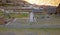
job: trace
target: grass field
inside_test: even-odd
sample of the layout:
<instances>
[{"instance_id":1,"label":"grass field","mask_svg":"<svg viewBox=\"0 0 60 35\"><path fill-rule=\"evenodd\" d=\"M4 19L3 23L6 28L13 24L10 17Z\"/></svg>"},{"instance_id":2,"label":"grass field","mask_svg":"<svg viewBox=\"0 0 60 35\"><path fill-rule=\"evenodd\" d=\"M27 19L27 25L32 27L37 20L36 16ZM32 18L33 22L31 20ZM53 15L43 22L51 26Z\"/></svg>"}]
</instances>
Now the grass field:
<instances>
[{"instance_id":1,"label":"grass field","mask_svg":"<svg viewBox=\"0 0 60 35\"><path fill-rule=\"evenodd\" d=\"M0 27L0 34L7 35L8 34L21 35L60 35L60 28L55 29L57 28L36 28L38 29L34 28L27 28L29 29L25 28L20 29L12 28L13 29L10 28Z\"/></svg>"}]
</instances>

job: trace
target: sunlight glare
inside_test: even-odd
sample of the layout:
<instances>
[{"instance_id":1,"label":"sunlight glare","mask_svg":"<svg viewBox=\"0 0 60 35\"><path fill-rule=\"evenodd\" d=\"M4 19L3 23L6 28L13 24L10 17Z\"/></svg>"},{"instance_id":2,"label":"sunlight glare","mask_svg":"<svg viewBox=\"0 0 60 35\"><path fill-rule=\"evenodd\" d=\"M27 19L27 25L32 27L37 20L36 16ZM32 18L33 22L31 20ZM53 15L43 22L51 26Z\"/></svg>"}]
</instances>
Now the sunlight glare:
<instances>
[{"instance_id":1,"label":"sunlight glare","mask_svg":"<svg viewBox=\"0 0 60 35\"><path fill-rule=\"evenodd\" d=\"M58 6L58 5L60 2L60 0L24 0L32 4L43 5L47 5L54 6Z\"/></svg>"}]
</instances>

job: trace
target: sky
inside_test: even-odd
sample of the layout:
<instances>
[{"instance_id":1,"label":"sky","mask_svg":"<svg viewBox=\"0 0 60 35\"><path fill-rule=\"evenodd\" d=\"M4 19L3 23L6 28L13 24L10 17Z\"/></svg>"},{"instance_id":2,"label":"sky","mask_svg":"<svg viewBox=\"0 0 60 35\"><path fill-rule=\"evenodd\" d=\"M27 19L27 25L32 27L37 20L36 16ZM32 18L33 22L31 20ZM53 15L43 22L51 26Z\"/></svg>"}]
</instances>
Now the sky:
<instances>
[{"instance_id":1,"label":"sky","mask_svg":"<svg viewBox=\"0 0 60 35\"><path fill-rule=\"evenodd\" d=\"M47 5L54 6L58 6L58 5L60 2L60 0L24 0L32 4L43 5Z\"/></svg>"}]
</instances>

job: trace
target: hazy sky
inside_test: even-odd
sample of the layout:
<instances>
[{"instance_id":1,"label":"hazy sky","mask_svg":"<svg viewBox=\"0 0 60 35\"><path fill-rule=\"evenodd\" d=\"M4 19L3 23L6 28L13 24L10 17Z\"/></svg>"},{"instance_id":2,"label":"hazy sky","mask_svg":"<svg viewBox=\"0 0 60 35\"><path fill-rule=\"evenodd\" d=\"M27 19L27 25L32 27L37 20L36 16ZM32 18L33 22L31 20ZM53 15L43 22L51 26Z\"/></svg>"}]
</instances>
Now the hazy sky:
<instances>
[{"instance_id":1,"label":"hazy sky","mask_svg":"<svg viewBox=\"0 0 60 35\"><path fill-rule=\"evenodd\" d=\"M60 2L60 0L24 0L32 4L42 5L46 5L57 6Z\"/></svg>"}]
</instances>

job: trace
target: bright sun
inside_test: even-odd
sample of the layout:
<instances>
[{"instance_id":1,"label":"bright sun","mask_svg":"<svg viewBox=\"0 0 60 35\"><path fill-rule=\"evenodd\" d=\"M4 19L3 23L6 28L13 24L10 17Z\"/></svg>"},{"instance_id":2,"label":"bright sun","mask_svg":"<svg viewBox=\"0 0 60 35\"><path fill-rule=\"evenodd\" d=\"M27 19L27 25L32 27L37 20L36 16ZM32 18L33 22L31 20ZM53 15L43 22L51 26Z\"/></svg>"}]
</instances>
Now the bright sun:
<instances>
[{"instance_id":1,"label":"bright sun","mask_svg":"<svg viewBox=\"0 0 60 35\"><path fill-rule=\"evenodd\" d=\"M60 2L60 0L24 0L32 4L43 5L47 5L54 6L58 6L58 5Z\"/></svg>"}]
</instances>

